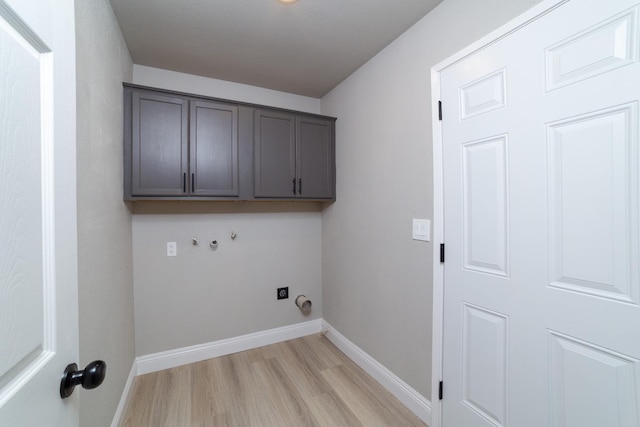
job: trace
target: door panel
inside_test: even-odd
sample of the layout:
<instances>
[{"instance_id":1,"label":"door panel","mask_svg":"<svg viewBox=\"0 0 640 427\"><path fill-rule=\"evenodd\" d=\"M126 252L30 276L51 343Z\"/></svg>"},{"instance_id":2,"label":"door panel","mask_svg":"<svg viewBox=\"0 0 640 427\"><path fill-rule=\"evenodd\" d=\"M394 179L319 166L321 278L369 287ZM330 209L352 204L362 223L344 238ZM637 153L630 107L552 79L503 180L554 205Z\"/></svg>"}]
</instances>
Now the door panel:
<instances>
[{"instance_id":1,"label":"door panel","mask_svg":"<svg viewBox=\"0 0 640 427\"><path fill-rule=\"evenodd\" d=\"M631 9L613 17L546 49L547 90L553 90L629 64L637 61L638 49L637 51L638 41L637 36L638 14L637 9Z\"/></svg>"},{"instance_id":2,"label":"door panel","mask_svg":"<svg viewBox=\"0 0 640 427\"><path fill-rule=\"evenodd\" d=\"M50 298L45 298L52 283L46 283L43 290L44 254L33 249L41 246L43 239L43 222L41 156L41 133L49 133L51 129L43 129L42 116L40 109L42 93L39 89L41 78L49 79L50 75L43 76L43 69L47 75L51 72L49 57L42 47L29 42L21 35L16 33L8 22L4 21L0 33L0 45L2 49L2 59L0 71L2 78L2 124L0 142L0 170L2 174L0 181L0 240L9 244L0 245L0 281L3 296L0 300L0 342L8 344L0 358L0 385L5 386L28 374L35 361L48 357L52 349L49 330L44 329L44 314L52 310ZM11 116L5 115L10 109L15 111ZM17 335L22 335L22 339L15 339Z\"/></svg>"},{"instance_id":3,"label":"door panel","mask_svg":"<svg viewBox=\"0 0 640 427\"><path fill-rule=\"evenodd\" d=\"M62 402L59 392L60 380L65 365L78 359L76 219L75 152L75 45L73 1L46 2L34 0L0 1L0 237L3 243L0 247L0 426L75 426L78 422L76 396Z\"/></svg>"},{"instance_id":4,"label":"door panel","mask_svg":"<svg viewBox=\"0 0 640 427\"><path fill-rule=\"evenodd\" d=\"M460 88L460 109L461 119L465 119L495 110L506 106L506 70L504 69L492 73L468 84Z\"/></svg>"},{"instance_id":5,"label":"door panel","mask_svg":"<svg viewBox=\"0 0 640 427\"><path fill-rule=\"evenodd\" d=\"M467 407L493 425L500 426L505 424L508 398L507 387L508 368L507 364L508 334L508 317L500 314L467 304L463 304L462 385L462 401Z\"/></svg>"},{"instance_id":6,"label":"door panel","mask_svg":"<svg viewBox=\"0 0 640 427\"><path fill-rule=\"evenodd\" d=\"M463 144L462 149L464 232L463 230L464 265L466 269L506 276L508 275L509 236L508 215L508 195L507 180L508 176L507 153L507 134L494 138Z\"/></svg>"},{"instance_id":7,"label":"door panel","mask_svg":"<svg viewBox=\"0 0 640 427\"><path fill-rule=\"evenodd\" d=\"M444 426L584 427L640 425L640 270L640 175L640 145L638 140L640 88L638 1L570 0L505 37L447 67L441 74L445 237L448 257L444 266L444 383L443 422Z\"/></svg>"},{"instance_id":8,"label":"door panel","mask_svg":"<svg viewBox=\"0 0 640 427\"><path fill-rule=\"evenodd\" d=\"M638 264L631 243L639 241L637 221L638 215L638 157L632 132L638 128L638 112L636 103L625 105L548 124L550 227L550 281L551 286L628 302L638 303Z\"/></svg>"},{"instance_id":9,"label":"door panel","mask_svg":"<svg viewBox=\"0 0 640 427\"><path fill-rule=\"evenodd\" d=\"M133 187L132 192L134 196L155 195L184 195L188 192L186 175L188 170L188 101L184 99L140 92L134 92L132 96L133 119L132 130Z\"/></svg>"},{"instance_id":10,"label":"door panel","mask_svg":"<svg viewBox=\"0 0 640 427\"><path fill-rule=\"evenodd\" d=\"M551 410L551 426L577 426L590 425L632 427L637 426L638 400L638 373L640 373L640 361L553 331L549 331L550 388L549 403Z\"/></svg>"},{"instance_id":11,"label":"door panel","mask_svg":"<svg viewBox=\"0 0 640 427\"><path fill-rule=\"evenodd\" d=\"M199 101L191 101L191 132L190 143L191 173L193 177L191 181L191 194L206 196L238 196L238 107L230 105Z\"/></svg>"},{"instance_id":12,"label":"door panel","mask_svg":"<svg viewBox=\"0 0 640 427\"><path fill-rule=\"evenodd\" d=\"M295 117L291 115L267 111L255 111L255 135L254 158L255 178L254 189L255 197L291 198L296 196L297 192L294 192L295 166L296 153L295 138Z\"/></svg>"},{"instance_id":13,"label":"door panel","mask_svg":"<svg viewBox=\"0 0 640 427\"><path fill-rule=\"evenodd\" d=\"M333 198L333 146L332 142L333 134L332 130L333 122L325 120L299 116L296 120L297 136L297 150L296 154L297 176L300 181L299 196L306 198Z\"/></svg>"}]
</instances>

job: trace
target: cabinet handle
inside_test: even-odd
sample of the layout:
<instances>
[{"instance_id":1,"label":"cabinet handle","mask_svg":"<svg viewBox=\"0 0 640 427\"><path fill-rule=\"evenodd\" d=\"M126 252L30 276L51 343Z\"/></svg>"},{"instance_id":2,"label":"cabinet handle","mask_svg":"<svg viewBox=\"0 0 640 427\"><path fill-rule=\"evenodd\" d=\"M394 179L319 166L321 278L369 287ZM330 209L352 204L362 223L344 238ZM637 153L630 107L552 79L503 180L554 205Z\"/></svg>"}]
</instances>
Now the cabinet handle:
<instances>
[{"instance_id":1,"label":"cabinet handle","mask_svg":"<svg viewBox=\"0 0 640 427\"><path fill-rule=\"evenodd\" d=\"M195 175L193 172L191 175L191 191L194 192L195 190Z\"/></svg>"},{"instance_id":2,"label":"cabinet handle","mask_svg":"<svg viewBox=\"0 0 640 427\"><path fill-rule=\"evenodd\" d=\"M299 183L298 188L298 194L300 194L301 196L302 190L302 179L300 178L298 182Z\"/></svg>"},{"instance_id":3,"label":"cabinet handle","mask_svg":"<svg viewBox=\"0 0 640 427\"><path fill-rule=\"evenodd\" d=\"M296 180L294 177L292 181L293 185L293 193L295 196L296 192Z\"/></svg>"},{"instance_id":4,"label":"cabinet handle","mask_svg":"<svg viewBox=\"0 0 640 427\"><path fill-rule=\"evenodd\" d=\"M186 193L186 173L183 173L183 193Z\"/></svg>"}]
</instances>

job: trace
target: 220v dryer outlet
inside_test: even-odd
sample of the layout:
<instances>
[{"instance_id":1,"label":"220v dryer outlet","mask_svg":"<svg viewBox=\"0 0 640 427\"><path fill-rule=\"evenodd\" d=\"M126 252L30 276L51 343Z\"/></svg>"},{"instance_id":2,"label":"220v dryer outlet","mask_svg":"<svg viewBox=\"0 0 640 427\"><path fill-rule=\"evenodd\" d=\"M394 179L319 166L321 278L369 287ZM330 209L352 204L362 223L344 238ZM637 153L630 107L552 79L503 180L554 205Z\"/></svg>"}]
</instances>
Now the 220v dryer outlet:
<instances>
[{"instance_id":1,"label":"220v dryer outlet","mask_svg":"<svg viewBox=\"0 0 640 427\"><path fill-rule=\"evenodd\" d=\"M288 287L277 288L277 300L286 299L288 298Z\"/></svg>"}]
</instances>

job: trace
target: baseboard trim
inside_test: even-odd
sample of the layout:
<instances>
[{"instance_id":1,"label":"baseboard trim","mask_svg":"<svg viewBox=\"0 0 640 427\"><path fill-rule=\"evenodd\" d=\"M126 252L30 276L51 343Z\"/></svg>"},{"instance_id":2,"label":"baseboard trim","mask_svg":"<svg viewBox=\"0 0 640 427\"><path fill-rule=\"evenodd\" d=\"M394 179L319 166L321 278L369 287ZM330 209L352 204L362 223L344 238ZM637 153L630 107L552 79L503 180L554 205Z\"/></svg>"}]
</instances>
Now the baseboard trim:
<instances>
[{"instance_id":1,"label":"baseboard trim","mask_svg":"<svg viewBox=\"0 0 640 427\"><path fill-rule=\"evenodd\" d=\"M385 367L341 334L323 319L323 324L322 328L329 340L352 360L382 385L423 421L428 425L431 425L431 402L424 397Z\"/></svg>"},{"instance_id":2,"label":"baseboard trim","mask_svg":"<svg viewBox=\"0 0 640 427\"><path fill-rule=\"evenodd\" d=\"M321 332L323 325L322 319L315 320L245 335L227 339L146 355L136 358L137 375L141 375L221 356L230 354L301 337Z\"/></svg>"},{"instance_id":3,"label":"baseboard trim","mask_svg":"<svg viewBox=\"0 0 640 427\"><path fill-rule=\"evenodd\" d=\"M111 427L119 427L123 421L122 417L123 417L128 404L130 395L134 380L137 375L136 361L134 360L128 377L122 392L121 397L112 421Z\"/></svg>"}]
</instances>

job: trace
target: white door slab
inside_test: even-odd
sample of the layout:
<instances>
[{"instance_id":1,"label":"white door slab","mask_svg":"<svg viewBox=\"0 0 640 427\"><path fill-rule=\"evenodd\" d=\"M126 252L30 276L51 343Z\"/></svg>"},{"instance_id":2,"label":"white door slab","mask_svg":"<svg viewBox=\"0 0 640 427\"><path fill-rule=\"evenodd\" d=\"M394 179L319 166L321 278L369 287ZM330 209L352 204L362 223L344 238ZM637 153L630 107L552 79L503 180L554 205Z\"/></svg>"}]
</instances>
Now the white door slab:
<instances>
[{"instance_id":1,"label":"white door slab","mask_svg":"<svg viewBox=\"0 0 640 427\"><path fill-rule=\"evenodd\" d=\"M63 401L60 396L60 380L66 364L78 361L75 151L75 54L73 1L0 0L0 243L0 381L0 426L73 426L78 424L77 399L73 398Z\"/></svg>"},{"instance_id":2,"label":"white door slab","mask_svg":"<svg viewBox=\"0 0 640 427\"><path fill-rule=\"evenodd\" d=\"M440 72L440 91L443 109L442 132L445 237L443 360L444 395L441 424L448 427L502 426L525 427L640 427L640 109L640 2L636 0L570 0L483 48L451 64Z\"/></svg>"}]
</instances>

